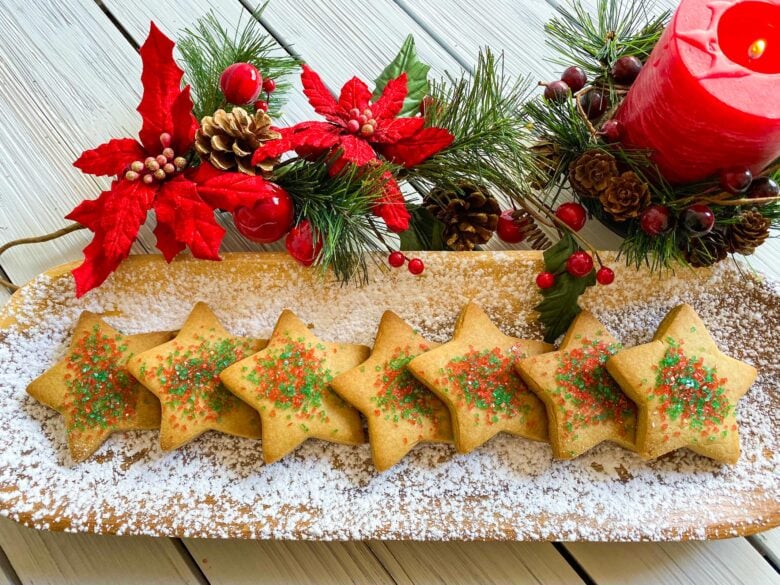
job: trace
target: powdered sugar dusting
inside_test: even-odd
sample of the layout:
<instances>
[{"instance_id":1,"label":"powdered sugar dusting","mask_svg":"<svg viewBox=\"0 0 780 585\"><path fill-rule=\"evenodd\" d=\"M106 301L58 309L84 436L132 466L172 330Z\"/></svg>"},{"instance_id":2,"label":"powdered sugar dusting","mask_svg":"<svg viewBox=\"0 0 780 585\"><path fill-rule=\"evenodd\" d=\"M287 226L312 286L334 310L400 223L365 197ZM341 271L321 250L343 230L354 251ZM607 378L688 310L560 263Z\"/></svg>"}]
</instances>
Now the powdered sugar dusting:
<instances>
[{"instance_id":1,"label":"powdered sugar dusting","mask_svg":"<svg viewBox=\"0 0 780 585\"><path fill-rule=\"evenodd\" d=\"M160 452L155 432L116 434L91 460L75 466L68 457L62 418L25 395L25 386L61 356L82 310L105 313L110 324L128 333L178 328L196 300L208 302L228 329L239 335L268 336L282 308L291 308L325 340L371 343L382 312L391 308L435 341L447 340L460 307L471 299L481 305L508 334L539 337L531 308L539 300L532 279L541 266L537 254L503 252L484 254L423 254L427 272L417 279L404 270L373 274L370 285L360 288L324 282L278 255L231 255L221 264L185 260L168 266L157 260L132 259L100 289L76 301L70 276L38 277L5 309L11 323L0 335L0 413L5 431L0 436L0 513L37 527L83 531L186 536L327 539L405 538L410 539L667 539L738 534L780 522L779 366L773 352L780 344L780 293L774 286L743 275L733 266L663 278L622 269L613 286L590 289L583 301L626 345L647 342L666 311L683 301L695 307L724 351L759 367L760 377L738 408L743 455L735 467L722 466L683 449L652 463L607 443L570 462L553 461L549 445L501 435L470 455L458 455L447 445L420 445L399 465L381 475L372 468L368 446L352 447L309 441L292 456L266 467L260 459L260 442L210 433L174 453Z\"/></svg>"}]
</instances>

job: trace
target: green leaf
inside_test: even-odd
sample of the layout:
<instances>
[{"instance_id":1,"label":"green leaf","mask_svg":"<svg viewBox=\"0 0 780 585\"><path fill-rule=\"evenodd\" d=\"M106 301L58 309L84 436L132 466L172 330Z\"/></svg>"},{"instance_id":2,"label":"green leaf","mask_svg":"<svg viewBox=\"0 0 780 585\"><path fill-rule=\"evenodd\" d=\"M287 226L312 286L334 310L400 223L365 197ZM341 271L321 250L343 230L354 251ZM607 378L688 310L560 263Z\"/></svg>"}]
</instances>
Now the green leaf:
<instances>
[{"instance_id":1,"label":"green leaf","mask_svg":"<svg viewBox=\"0 0 780 585\"><path fill-rule=\"evenodd\" d=\"M435 218L428 210L421 206L410 209L411 217L410 228L400 234L400 249L405 251L444 250L443 233L444 224Z\"/></svg>"},{"instance_id":2,"label":"green leaf","mask_svg":"<svg viewBox=\"0 0 780 585\"><path fill-rule=\"evenodd\" d=\"M586 276L581 278L575 277L566 272L557 276L555 286L541 292L545 299L533 309L539 313L539 317L544 326L545 341L552 343L569 328L570 324L581 311L578 301L579 298L588 287L596 284L595 269Z\"/></svg>"},{"instance_id":3,"label":"green leaf","mask_svg":"<svg viewBox=\"0 0 780 585\"><path fill-rule=\"evenodd\" d=\"M418 60L413 36L410 34L405 40L398 54L393 61L389 64L375 81L375 88L372 98L374 102L380 97L385 87L389 81L398 77L405 72L407 76L407 85L408 93L399 116L404 117L416 114L419 110L421 101L429 93L428 73L431 67Z\"/></svg>"},{"instance_id":4,"label":"green leaf","mask_svg":"<svg viewBox=\"0 0 780 585\"><path fill-rule=\"evenodd\" d=\"M569 256L579 248L571 234L567 233L555 244L544 252L544 259L546 270L554 274L557 274L565 270L565 266Z\"/></svg>"}]
</instances>

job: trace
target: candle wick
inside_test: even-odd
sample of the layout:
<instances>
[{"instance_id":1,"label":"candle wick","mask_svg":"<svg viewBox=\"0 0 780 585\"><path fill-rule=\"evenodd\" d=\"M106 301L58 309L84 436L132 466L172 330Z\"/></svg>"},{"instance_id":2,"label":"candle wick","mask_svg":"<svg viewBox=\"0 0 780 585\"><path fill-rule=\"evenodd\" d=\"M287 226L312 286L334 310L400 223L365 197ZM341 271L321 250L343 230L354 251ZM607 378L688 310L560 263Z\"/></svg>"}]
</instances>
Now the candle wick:
<instances>
[{"instance_id":1,"label":"candle wick","mask_svg":"<svg viewBox=\"0 0 780 585\"><path fill-rule=\"evenodd\" d=\"M762 39L757 40L751 44L748 50L748 56L750 60L755 60L761 58L764 54L766 50L766 40Z\"/></svg>"}]
</instances>

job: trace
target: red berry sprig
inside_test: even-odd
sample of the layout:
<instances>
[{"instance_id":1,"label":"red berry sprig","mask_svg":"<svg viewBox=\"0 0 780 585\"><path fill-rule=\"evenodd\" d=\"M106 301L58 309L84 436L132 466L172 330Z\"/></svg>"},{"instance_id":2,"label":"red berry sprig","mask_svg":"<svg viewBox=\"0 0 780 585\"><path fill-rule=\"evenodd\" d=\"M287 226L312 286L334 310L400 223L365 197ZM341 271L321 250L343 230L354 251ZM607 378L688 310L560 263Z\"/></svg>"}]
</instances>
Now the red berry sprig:
<instances>
[{"instance_id":1,"label":"red berry sprig","mask_svg":"<svg viewBox=\"0 0 780 585\"><path fill-rule=\"evenodd\" d=\"M597 282L602 285L608 285L614 282L615 276L614 272L610 267L603 266L597 271L596 276Z\"/></svg>"},{"instance_id":2,"label":"red berry sprig","mask_svg":"<svg viewBox=\"0 0 780 585\"><path fill-rule=\"evenodd\" d=\"M554 285L556 280L554 274L550 272L542 272L537 275L536 279L536 283L539 288L543 290L549 289Z\"/></svg>"},{"instance_id":3,"label":"red berry sprig","mask_svg":"<svg viewBox=\"0 0 780 585\"><path fill-rule=\"evenodd\" d=\"M391 267L398 268L409 262L407 267L410 273L414 275L418 275L422 274L425 268L423 261L419 258L409 258L399 251L392 251L388 257L388 262Z\"/></svg>"}]
</instances>

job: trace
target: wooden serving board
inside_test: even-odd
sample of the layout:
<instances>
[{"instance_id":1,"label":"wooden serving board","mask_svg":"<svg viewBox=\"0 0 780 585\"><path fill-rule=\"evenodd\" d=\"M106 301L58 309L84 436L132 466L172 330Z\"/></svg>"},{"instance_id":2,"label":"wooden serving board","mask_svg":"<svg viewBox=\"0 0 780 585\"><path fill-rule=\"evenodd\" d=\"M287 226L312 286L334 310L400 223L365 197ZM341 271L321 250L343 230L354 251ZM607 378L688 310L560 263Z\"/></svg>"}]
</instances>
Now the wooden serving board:
<instances>
[{"instance_id":1,"label":"wooden serving board","mask_svg":"<svg viewBox=\"0 0 780 585\"><path fill-rule=\"evenodd\" d=\"M32 527L54 530L175 536L310 539L366 539L669 540L747 535L780 524L780 389L780 368L774 354L780 345L780 294L775 286L735 265L661 276L625 268L608 252L601 256L618 274L614 285L589 289L582 300L627 346L648 341L665 313L680 302L693 304L724 351L759 367L760 377L738 408L743 455L735 467L722 466L683 449L651 463L613 445L602 444L574 461L553 461L549 445L501 435L471 454L459 455L448 445L420 445L400 464L382 475L372 468L368 446L352 447L310 441L284 461L265 466L260 459L260 442L210 433L175 452L161 453L154 431L114 435L91 460L75 466L68 456L62 418L25 395L26 384L62 356L77 317L83 309L103 313L111 324L127 333L178 328L196 300L209 303L228 329L239 335L268 336L282 308L294 309L325 340L371 344L382 311L392 309L435 341L447 341L459 310L468 300L481 304L507 334L540 337L532 308L540 299L532 280L542 265L540 252L491 253L422 253L427 270L418 278L405 271L372 268L367 286L343 286L279 253L226 254L222 263L183 258L168 265L158 256L132 256L103 287L76 300L69 265L50 270L17 291L0 313L0 513Z\"/></svg>"}]
</instances>

